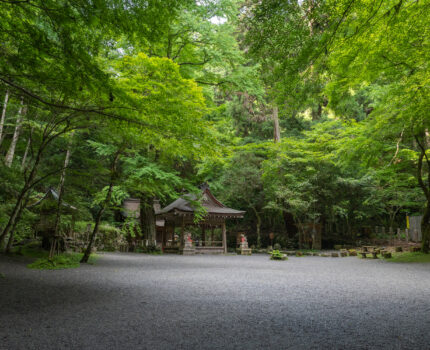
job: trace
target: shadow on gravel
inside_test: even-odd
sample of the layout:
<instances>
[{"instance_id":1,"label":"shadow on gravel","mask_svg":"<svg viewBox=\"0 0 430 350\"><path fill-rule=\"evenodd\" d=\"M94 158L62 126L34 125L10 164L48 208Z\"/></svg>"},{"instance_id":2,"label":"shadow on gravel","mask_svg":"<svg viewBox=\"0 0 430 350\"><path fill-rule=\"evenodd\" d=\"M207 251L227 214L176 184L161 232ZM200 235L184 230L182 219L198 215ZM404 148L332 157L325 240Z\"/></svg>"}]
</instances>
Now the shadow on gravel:
<instances>
[{"instance_id":1,"label":"shadow on gravel","mask_svg":"<svg viewBox=\"0 0 430 350\"><path fill-rule=\"evenodd\" d=\"M51 309L51 310L80 308L86 304L92 305L112 302L122 297L117 289L101 289L95 284L89 283L77 284L76 278L73 280L62 279L58 282L58 276L54 277L57 278L57 282L46 276L41 275L37 278L36 276L14 276L9 273L5 278L0 279L0 319L10 314L39 312Z\"/></svg>"}]
</instances>

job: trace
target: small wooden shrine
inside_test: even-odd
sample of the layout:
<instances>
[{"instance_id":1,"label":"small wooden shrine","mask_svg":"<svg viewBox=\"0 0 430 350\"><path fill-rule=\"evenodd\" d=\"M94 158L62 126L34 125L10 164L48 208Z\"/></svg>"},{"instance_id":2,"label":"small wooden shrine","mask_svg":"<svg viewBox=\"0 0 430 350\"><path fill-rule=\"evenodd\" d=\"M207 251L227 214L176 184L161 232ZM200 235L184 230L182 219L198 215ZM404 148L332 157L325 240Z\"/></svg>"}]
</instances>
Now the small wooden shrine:
<instances>
[{"instance_id":1,"label":"small wooden shrine","mask_svg":"<svg viewBox=\"0 0 430 350\"><path fill-rule=\"evenodd\" d=\"M56 214L58 210L59 194L53 188L49 188L43 196L42 198L27 207L38 214L40 218L34 227L36 236L42 237L42 246L47 249L49 249L51 240L54 239ZM62 200L61 206L62 218L70 223L67 232L65 232L66 236L70 236L74 229L75 219L76 221L77 208L63 201Z\"/></svg>"},{"instance_id":2,"label":"small wooden shrine","mask_svg":"<svg viewBox=\"0 0 430 350\"><path fill-rule=\"evenodd\" d=\"M216 199L210 190L208 185L205 184L199 187L202 190L200 204L206 212L202 219L195 223L196 205L192 203L200 200L195 195L189 194L184 195L165 207L155 212L157 221L165 221L160 233L163 252L169 249L177 249L184 254L218 254L227 253L227 244L226 219L243 218L245 211L236 210L226 206ZM191 236L185 232L186 226L197 226L201 228L202 232L202 239L197 243L192 245ZM222 241L215 241L213 233L215 228L221 228L222 232ZM175 237L175 227L180 227L180 237ZM212 230L212 234L208 235L208 230Z\"/></svg>"}]
</instances>

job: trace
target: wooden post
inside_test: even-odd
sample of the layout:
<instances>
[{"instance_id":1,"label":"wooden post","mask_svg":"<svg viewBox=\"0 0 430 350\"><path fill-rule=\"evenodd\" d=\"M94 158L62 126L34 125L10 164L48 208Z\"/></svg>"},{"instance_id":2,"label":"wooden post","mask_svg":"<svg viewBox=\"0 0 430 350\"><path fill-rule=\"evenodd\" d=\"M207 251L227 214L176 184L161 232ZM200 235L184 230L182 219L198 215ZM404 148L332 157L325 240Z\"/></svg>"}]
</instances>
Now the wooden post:
<instances>
[{"instance_id":1,"label":"wooden post","mask_svg":"<svg viewBox=\"0 0 430 350\"><path fill-rule=\"evenodd\" d=\"M205 246L206 244L206 237L205 230L205 226L202 225L202 246Z\"/></svg>"},{"instance_id":2,"label":"wooden post","mask_svg":"<svg viewBox=\"0 0 430 350\"><path fill-rule=\"evenodd\" d=\"M163 253L164 251L165 246L166 244L165 242L166 232L167 234L166 230L166 226L162 228L161 235L161 249Z\"/></svg>"},{"instance_id":3,"label":"wooden post","mask_svg":"<svg viewBox=\"0 0 430 350\"><path fill-rule=\"evenodd\" d=\"M222 224L222 237L224 252L226 255L227 251L227 242L226 233L226 229L225 220Z\"/></svg>"},{"instance_id":4,"label":"wooden post","mask_svg":"<svg viewBox=\"0 0 430 350\"><path fill-rule=\"evenodd\" d=\"M180 248L183 248L184 244L184 240L185 224L185 216L183 216L182 219L181 231L180 236L180 240L179 244Z\"/></svg>"},{"instance_id":5,"label":"wooden post","mask_svg":"<svg viewBox=\"0 0 430 350\"><path fill-rule=\"evenodd\" d=\"M173 223L171 235L171 245L172 247L175 246L175 223Z\"/></svg>"}]
</instances>

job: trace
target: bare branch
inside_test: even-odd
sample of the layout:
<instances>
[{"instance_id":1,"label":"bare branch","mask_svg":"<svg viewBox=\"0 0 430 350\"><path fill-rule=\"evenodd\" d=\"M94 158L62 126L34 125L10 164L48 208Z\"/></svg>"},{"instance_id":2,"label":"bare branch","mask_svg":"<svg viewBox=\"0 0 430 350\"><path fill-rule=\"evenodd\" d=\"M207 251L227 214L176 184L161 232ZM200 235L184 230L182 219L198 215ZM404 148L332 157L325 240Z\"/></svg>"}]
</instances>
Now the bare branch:
<instances>
[{"instance_id":1,"label":"bare branch","mask_svg":"<svg viewBox=\"0 0 430 350\"><path fill-rule=\"evenodd\" d=\"M215 86L219 86L223 84L229 83L233 83L230 81L221 81L216 83L214 82L207 82L196 80L195 81L195 82L200 84L207 85Z\"/></svg>"}]
</instances>

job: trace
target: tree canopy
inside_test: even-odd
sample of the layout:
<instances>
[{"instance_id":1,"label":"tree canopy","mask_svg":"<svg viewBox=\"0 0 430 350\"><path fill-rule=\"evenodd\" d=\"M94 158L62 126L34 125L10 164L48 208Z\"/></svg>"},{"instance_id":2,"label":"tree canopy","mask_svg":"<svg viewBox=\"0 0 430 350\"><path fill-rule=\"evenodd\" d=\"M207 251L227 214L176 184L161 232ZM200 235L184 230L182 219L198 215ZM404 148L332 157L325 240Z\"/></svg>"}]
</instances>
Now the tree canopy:
<instances>
[{"instance_id":1,"label":"tree canopy","mask_svg":"<svg viewBox=\"0 0 430 350\"><path fill-rule=\"evenodd\" d=\"M158 199L163 206L186 191L198 193L198 185L207 181L216 195L228 205L246 211L244 222L231 223L231 230L247 232L251 245L266 245L272 232L280 244L298 244L306 227L320 225L324 244L330 246L334 240L355 241L366 237L373 226L405 228L407 214L422 215L423 250L428 252L430 236L430 116L430 3L426 1L396 0L332 0L316 1L248 0L180 1L172 0L32 1L0 1L0 104L0 243L10 249L14 242L29 237L38 218L31 206L50 188L57 188L60 195L56 216L56 231L64 231L68 221L61 209L63 199L79 208L78 221L105 223L117 229L126 226L120 212L124 198L139 198L142 205L140 235L147 238L154 236L152 203Z\"/></svg>"}]
</instances>

